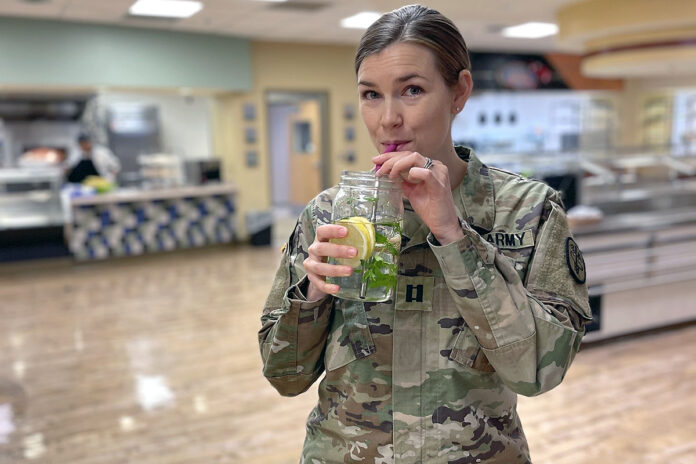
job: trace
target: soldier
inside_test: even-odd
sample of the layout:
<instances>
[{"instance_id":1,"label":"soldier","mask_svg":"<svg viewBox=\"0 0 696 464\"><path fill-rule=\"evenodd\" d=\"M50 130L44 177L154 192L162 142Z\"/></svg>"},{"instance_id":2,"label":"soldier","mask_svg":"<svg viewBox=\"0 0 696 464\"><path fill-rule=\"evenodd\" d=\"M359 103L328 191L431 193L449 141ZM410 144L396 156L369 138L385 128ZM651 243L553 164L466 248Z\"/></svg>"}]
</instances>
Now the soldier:
<instances>
[{"instance_id":1,"label":"soldier","mask_svg":"<svg viewBox=\"0 0 696 464\"><path fill-rule=\"evenodd\" d=\"M335 188L322 192L307 205L292 233L263 312L259 340L266 377L283 396L300 395L325 372L319 386L319 401L308 418L301 464L370 463L531 463L525 436L516 411L516 394L535 396L559 385L580 345L586 322L590 320L583 258L570 234L559 194L546 185L483 164L470 148L452 146L451 125L456 114L462 110L472 88L469 58L465 43L454 23L436 11L414 4L385 14L367 30L360 43L355 60L361 115L379 152L394 144L395 151L373 157L378 175L403 180L405 214L396 298L380 304L349 301L332 296L338 289L324 280L328 276L350 275L349 267L327 264L326 257L354 257L357 250L328 242L347 233L345 227L329 224Z\"/></svg>"}]
</instances>

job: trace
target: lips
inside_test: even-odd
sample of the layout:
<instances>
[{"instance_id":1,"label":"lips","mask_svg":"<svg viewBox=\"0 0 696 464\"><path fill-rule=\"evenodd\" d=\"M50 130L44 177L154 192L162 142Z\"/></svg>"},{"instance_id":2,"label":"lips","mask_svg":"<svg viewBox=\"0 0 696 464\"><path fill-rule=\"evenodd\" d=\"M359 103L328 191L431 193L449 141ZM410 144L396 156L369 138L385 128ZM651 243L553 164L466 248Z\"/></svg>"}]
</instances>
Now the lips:
<instances>
[{"instance_id":1,"label":"lips","mask_svg":"<svg viewBox=\"0 0 696 464\"><path fill-rule=\"evenodd\" d=\"M401 151L404 147L410 143L410 141L398 140L394 140L396 141L388 141L384 142L381 144L383 148L384 149L385 149L390 146L395 146L394 151Z\"/></svg>"}]
</instances>

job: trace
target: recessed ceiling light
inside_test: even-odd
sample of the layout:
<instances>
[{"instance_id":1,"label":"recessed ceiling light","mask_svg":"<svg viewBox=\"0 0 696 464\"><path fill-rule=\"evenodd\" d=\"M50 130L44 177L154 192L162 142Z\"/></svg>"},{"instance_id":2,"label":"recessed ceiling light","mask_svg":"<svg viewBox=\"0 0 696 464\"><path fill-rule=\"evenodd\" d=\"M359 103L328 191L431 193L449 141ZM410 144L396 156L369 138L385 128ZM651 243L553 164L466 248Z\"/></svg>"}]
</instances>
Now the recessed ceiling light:
<instances>
[{"instance_id":1,"label":"recessed ceiling light","mask_svg":"<svg viewBox=\"0 0 696 464\"><path fill-rule=\"evenodd\" d=\"M184 0L137 0L129 9L129 14L137 16L142 16L176 18L187 18L192 16L201 10L203 6L200 1Z\"/></svg>"},{"instance_id":2,"label":"recessed ceiling light","mask_svg":"<svg viewBox=\"0 0 696 464\"><path fill-rule=\"evenodd\" d=\"M505 28L501 31L504 37L517 38L524 38L533 39L545 37L557 34L559 29L557 25L552 23L530 22Z\"/></svg>"},{"instance_id":3,"label":"recessed ceiling light","mask_svg":"<svg viewBox=\"0 0 696 464\"><path fill-rule=\"evenodd\" d=\"M367 29L374 22L381 17L381 14L377 12L369 12L361 12L349 17L342 19L340 23L343 28Z\"/></svg>"}]
</instances>

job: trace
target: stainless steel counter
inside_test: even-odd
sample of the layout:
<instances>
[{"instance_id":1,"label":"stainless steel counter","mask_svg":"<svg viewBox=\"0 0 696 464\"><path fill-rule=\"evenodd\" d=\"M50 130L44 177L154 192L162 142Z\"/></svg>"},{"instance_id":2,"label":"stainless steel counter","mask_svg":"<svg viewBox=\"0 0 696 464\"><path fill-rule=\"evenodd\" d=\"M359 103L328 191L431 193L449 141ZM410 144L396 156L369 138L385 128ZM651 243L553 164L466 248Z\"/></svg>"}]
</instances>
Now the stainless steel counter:
<instances>
[{"instance_id":1,"label":"stainless steel counter","mask_svg":"<svg viewBox=\"0 0 696 464\"><path fill-rule=\"evenodd\" d=\"M0 230L35 228L58 226L62 226L64 222L60 199L60 188L62 181L62 172L60 168L29 168L24 169L0 169Z\"/></svg>"},{"instance_id":2,"label":"stainless steel counter","mask_svg":"<svg viewBox=\"0 0 696 464\"><path fill-rule=\"evenodd\" d=\"M92 196L72 198L71 202L73 206L81 205L119 203L142 201L165 200L179 198L204 196L226 194L237 194L237 188L232 184L207 184L198 186L184 186L173 188L151 189L118 189L112 192Z\"/></svg>"},{"instance_id":3,"label":"stainless steel counter","mask_svg":"<svg viewBox=\"0 0 696 464\"><path fill-rule=\"evenodd\" d=\"M573 234L579 237L599 234L616 233L625 233L637 231L646 231L659 230L674 226L696 223L696 203L694 207L690 207L657 211L650 211L618 214L604 217L601 221L596 224L579 226L574 229Z\"/></svg>"},{"instance_id":4,"label":"stainless steel counter","mask_svg":"<svg viewBox=\"0 0 696 464\"><path fill-rule=\"evenodd\" d=\"M574 234L585 257L588 283L593 309L599 329L587 335L586 340L591 341L688 321L696 320L696 301L694 289L696 285L696 205L679 209L626 213L605 217L600 223L575 229Z\"/></svg>"}]
</instances>

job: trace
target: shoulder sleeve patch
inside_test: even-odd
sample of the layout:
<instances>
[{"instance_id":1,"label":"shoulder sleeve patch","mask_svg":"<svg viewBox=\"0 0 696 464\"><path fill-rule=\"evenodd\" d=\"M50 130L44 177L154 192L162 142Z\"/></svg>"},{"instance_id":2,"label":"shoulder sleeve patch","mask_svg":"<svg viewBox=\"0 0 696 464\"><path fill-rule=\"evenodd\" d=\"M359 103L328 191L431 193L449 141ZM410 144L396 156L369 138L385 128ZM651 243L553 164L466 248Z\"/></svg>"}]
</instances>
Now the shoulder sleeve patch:
<instances>
[{"instance_id":1,"label":"shoulder sleeve patch","mask_svg":"<svg viewBox=\"0 0 696 464\"><path fill-rule=\"evenodd\" d=\"M541 226L535 241L535 247L526 277L525 285L531 294L546 295L553 295L571 302L575 310L588 320L593 318L589 307L587 286L584 282L586 272L585 263L577 243L573 240L565 218L565 214L558 204L551 201L549 218Z\"/></svg>"},{"instance_id":2,"label":"shoulder sleeve patch","mask_svg":"<svg viewBox=\"0 0 696 464\"><path fill-rule=\"evenodd\" d=\"M566 242L566 260L570 273L574 280L580 284L584 284L586 280L586 270L583 256L577 244L572 237L567 237Z\"/></svg>"}]
</instances>

